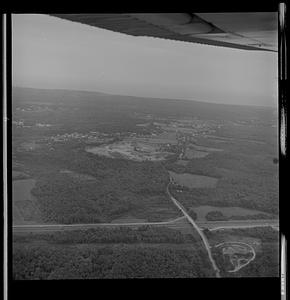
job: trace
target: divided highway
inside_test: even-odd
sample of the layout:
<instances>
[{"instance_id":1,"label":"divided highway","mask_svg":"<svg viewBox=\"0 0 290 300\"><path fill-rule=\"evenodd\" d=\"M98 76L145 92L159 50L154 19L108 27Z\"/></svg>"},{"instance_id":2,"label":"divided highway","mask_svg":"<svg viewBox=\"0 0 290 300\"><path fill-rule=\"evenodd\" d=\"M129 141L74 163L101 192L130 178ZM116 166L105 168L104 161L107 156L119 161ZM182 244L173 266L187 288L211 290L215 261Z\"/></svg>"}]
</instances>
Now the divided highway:
<instances>
[{"instance_id":1,"label":"divided highway","mask_svg":"<svg viewBox=\"0 0 290 300\"><path fill-rule=\"evenodd\" d=\"M198 233L202 239L203 242L207 251L208 255L214 270L216 274L216 277L220 277L220 271L217 266L212 256L210 246L207 239L201 230L190 216L186 211L184 207L171 195L169 191L169 187L172 182L172 178L170 176L170 181L167 186L166 190L168 195L173 202L183 214Z\"/></svg>"},{"instance_id":2,"label":"divided highway","mask_svg":"<svg viewBox=\"0 0 290 300\"><path fill-rule=\"evenodd\" d=\"M149 225L162 226L171 224L179 220L184 218L185 217L180 217L173 220L161 222L150 222L122 223L103 223L81 224L33 224L13 225L13 231L18 233L23 232L41 232L50 231L73 230L83 230L102 227L108 227L131 226L144 226Z\"/></svg>"}]
</instances>

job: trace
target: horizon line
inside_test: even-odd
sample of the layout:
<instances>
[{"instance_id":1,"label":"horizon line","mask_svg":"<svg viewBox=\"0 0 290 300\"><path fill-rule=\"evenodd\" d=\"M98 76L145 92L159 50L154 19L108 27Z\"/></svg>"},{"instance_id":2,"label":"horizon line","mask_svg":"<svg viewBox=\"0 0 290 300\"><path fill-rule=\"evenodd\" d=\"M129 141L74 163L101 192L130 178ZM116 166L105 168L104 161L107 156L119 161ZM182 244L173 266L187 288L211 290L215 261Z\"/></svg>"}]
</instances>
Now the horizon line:
<instances>
[{"instance_id":1,"label":"horizon line","mask_svg":"<svg viewBox=\"0 0 290 300\"><path fill-rule=\"evenodd\" d=\"M243 106L261 108L274 109L278 109L278 106L271 105L267 105L245 104L236 104L228 103L212 102L205 100L199 100L184 98L167 98L161 97L139 96L135 95L117 94L105 92L98 90L84 90L80 89L56 88L43 88L39 87L23 86L13 86L12 84L12 89L15 88L19 88L39 90L47 90L66 91L70 91L94 93L100 93L105 95L114 96L119 96L135 98L142 98L151 99L162 100L183 101L195 102L209 104L221 105L238 106ZM277 100L277 105L278 103L278 98Z\"/></svg>"}]
</instances>

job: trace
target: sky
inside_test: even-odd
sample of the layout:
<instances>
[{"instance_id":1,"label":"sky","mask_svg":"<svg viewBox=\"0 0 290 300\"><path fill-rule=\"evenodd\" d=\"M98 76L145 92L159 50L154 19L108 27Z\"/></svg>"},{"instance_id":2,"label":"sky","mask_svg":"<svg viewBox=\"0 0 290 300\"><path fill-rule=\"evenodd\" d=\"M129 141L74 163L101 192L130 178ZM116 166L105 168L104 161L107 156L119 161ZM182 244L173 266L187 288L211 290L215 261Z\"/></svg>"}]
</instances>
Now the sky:
<instances>
[{"instance_id":1,"label":"sky","mask_svg":"<svg viewBox=\"0 0 290 300\"><path fill-rule=\"evenodd\" d=\"M13 86L55 89L84 90L102 92L114 94L157 98L184 99L217 103L271 106L277 106L278 82L277 76L278 53L262 51L249 51L182 42L146 37L135 37L60 19L52 16L42 15L19 14L12 17L12 66Z\"/></svg>"}]
</instances>

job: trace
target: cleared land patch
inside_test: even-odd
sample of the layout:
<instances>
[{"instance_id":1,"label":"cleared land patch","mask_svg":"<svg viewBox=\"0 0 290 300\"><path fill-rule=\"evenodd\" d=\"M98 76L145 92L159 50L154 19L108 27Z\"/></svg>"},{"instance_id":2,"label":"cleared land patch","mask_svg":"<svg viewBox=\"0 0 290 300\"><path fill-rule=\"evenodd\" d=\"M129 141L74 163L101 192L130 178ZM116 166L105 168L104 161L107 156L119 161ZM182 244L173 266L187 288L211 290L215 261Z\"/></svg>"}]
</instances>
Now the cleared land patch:
<instances>
[{"instance_id":1,"label":"cleared land patch","mask_svg":"<svg viewBox=\"0 0 290 300\"><path fill-rule=\"evenodd\" d=\"M206 221L206 215L210 212L214 211L218 211L222 213L225 217L229 218L235 216L251 216L261 214L267 214L263 212L258 210L242 208L243 207L218 207L214 206L202 205L203 206L198 206L192 207L196 213L197 215L197 220L200 221ZM270 218L270 214L268 214L269 216Z\"/></svg>"},{"instance_id":2,"label":"cleared land patch","mask_svg":"<svg viewBox=\"0 0 290 300\"><path fill-rule=\"evenodd\" d=\"M219 152L224 151L223 149L208 147L203 146L194 144L190 144L189 147L190 148L194 149L195 150L202 151L215 152Z\"/></svg>"},{"instance_id":3,"label":"cleared land patch","mask_svg":"<svg viewBox=\"0 0 290 300\"><path fill-rule=\"evenodd\" d=\"M13 224L31 224L39 222L41 219L41 215L37 201L31 193L31 190L34 188L36 181L35 179L23 179L21 180L17 180L13 181L13 186L12 184L13 192L12 198L13 200Z\"/></svg>"},{"instance_id":4,"label":"cleared land patch","mask_svg":"<svg viewBox=\"0 0 290 300\"><path fill-rule=\"evenodd\" d=\"M166 157L172 153L168 152L160 151L158 145L153 145L151 141L151 143L147 143L127 140L128 141L124 141L111 144L94 147L90 147L86 148L86 151L95 154L112 158L123 158L132 160L137 161L158 161L166 159Z\"/></svg>"},{"instance_id":5,"label":"cleared land patch","mask_svg":"<svg viewBox=\"0 0 290 300\"><path fill-rule=\"evenodd\" d=\"M96 180L96 178L92 176L90 176L86 174L82 174L68 170L61 170L60 173L66 174L72 177L73 178L86 181L89 180Z\"/></svg>"},{"instance_id":6,"label":"cleared land patch","mask_svg":"<svg viewBox=\"0 0 290 300\"><path fill-rule=\"evenodd\" d=\"M206 157L209 153L204 151L194 150L195 149L186 148L185 154L185 158L190 159L194 159Z\"/></svg>"},{"instance_id":7,"label":"cleared land patch","mask_svg":"<svg viewBox=\"0 0 290 300\"><path fill-rule=\"evenodd\" d=\"M21 201L25 200L30 199L34 196L31 195L31 191L32 189L35 185L36 181L33 179L25 179L21 180L13 181L13 201Z\"/></svg>"},{"instance_id":8,"label":"cleared land patch","mask_svg":"<svg viewBox=\"0 0 290 300\"><path fill-rule=\"evenodd\" d=\"M258 144L265 144L265 142L256 140L249 139L243 138L239 138L241 139L226 137L210 135L207 135L205 136L211 139L222 141L233 141L246 142L250 142Z\"/></svg>"},{"instance_id":9,"label":"cleared land patch","mask_svg":"<svg viewBox=\"0 0 290 300\"><path fill-rule=\"evenodd\" d=\"M19 148L20 152L21 150L28 151L32 151L37 149L41 147L42 146L38 144L34 141L30 141L32 142L25 142L21 143L20 147Z\"/></svg>"},{"instance_id":10,"label":"cleared land patch","mask_svg":"<svg viewBox=\"0 0 290 300\"><path fill-rule=\"evenodd\" d=\"M24 172L20 171L17 171L13 170L12 173L12 180L26 179L29 178L29 175Z\"/></svg>"},{"instance_id":11,"label":"cleared land patch","mask_svg":"<svg viewBox=\"0 0 290 300\"><path fill-rule=\"evenodd\" d=\"M169 171L170 175L175 183L189 188L214 188L219 180L216 178L207 176L192 174L187 173L179 174L172 171Z\"/></svg>"},{"instance_id":12,"label":"cleared land patch","mask_svg":"<svg viewBox=\"0 0 290 300\"><path fill-rule=\"evenodd\" d=\"M179 160L175 163L182 166L186 166L188 163L188 161L184 160Z\"/></svg>"}]
</instances>

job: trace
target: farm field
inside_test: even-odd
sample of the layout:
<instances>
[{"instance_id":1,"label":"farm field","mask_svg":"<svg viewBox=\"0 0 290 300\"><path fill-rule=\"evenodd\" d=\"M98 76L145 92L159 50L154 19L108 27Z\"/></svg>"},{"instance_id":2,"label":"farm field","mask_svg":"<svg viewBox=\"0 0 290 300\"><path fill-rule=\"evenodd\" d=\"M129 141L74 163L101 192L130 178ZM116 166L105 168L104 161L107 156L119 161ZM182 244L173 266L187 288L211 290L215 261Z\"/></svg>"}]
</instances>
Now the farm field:
<instances>
[{"instance_id":1,"label":"farm field","mask_svg":"<svg viewBox=\"0 0 290 300\"><path fill-rule=\"evenodd\" d=\"M207 147L195 144L191 144L187 147L197 150L199 152L204 152L202 151L207 152L205 151L210 152L220 152L224 150L220 148L217 148Z\"/></svg>"},{"instance_id":2,"label":"farm field","mask_svg":"<svg viewBox=\"0 0 290 300\"><path fill-rule=\"evenodd\" d=\"M12 180L26 179L29 178L29 175L24 172L20 171L13 170L12 173Z\"/></svg>"},{"instance_id":3,"label":"farm field","mask_svg":"<svg viewBox=\"0 0 290 300\"><path fill-rule=\"evenodd\" d=\"M35 187L36 180L32 179L21 179L17 180L13 180L12 186L13 192L12 202L13 204L12 210L13 212L13 224L17 225L22 224L39 224L42 220L41 213L37 199L31 194L31 190Z\"/></svg>"},{"instance_id":4,"label":"farm field","mask_svg":"<svg viewBox=\"0 0 290 300\"><path fill-rule=\"evenodd\" d=\"M190 189L195 188L213 188L217 185L218 179L213 177L206 176L186 173L182 174L175 173L171 171L169 171L170 175L173 179L176 184L190 188Z\"/></svg>"},{"instance_id":5,"label":"farm field","mask_svg":"<svg viewBox=\"0 0 290 300\"><path fill-rule=\"evenodd\" d=\"M269 220L271 218L271 214L265 214L264 212L252 209L247 209L240 207L222 207L203 205L205 206L200 206L192 207L192 208L197 215L197 221L206 221L207 219L206 217L209 212L217 212L215 211L221 212L226 218L237 217L241 217L239 216L245 217L249 216L262 215L268 216Z\"/></svg>"},{"instance_id":6,"label":"farm field","mask_svg":"<svg viewBox=\"0 0 290 300\"><path fill-rule=\"evenodd\" d=\"M24 179L20 180L14 180L13 183L13 199L16 201L21 201L25 199L29 200L33 197L31 193L32 188L35 186L36 181L33 179Z\"/></svg>"},{"instance_id":7,"label":"farm field","mask_svg":"<svg viewBox=\"0 0 290 300\"><path fill-rule=\"evenodd\" d=\"M188 161L186 160L179 160L175 163L178 165L185 166L188 164Z\"/></svg>"},{"instance_id":8,"label":"farm field","mask_svg":"<svg viewBox=\"0 0 290 300\"><path fill-rule=\"evenodd\" d=\"M195 150L189 149L191 148L186 148L186 150L184 158L189 159L193 159L206 157L209 153L204 151Z\"/></svg>"}]
</instances>

